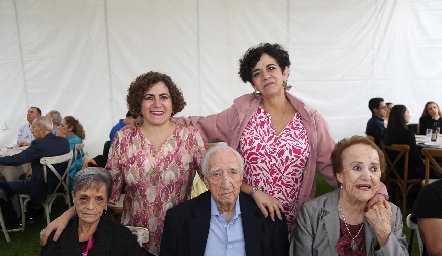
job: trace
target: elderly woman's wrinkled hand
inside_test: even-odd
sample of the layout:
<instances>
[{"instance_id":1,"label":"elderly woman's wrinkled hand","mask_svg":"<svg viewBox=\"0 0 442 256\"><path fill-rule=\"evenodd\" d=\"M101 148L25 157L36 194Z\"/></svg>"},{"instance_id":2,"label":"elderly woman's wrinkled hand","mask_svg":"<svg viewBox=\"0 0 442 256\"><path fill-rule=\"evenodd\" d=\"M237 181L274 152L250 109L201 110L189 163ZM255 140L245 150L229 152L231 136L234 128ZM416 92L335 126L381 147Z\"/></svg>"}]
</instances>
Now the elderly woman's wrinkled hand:
<instances>
[{"instance_id":1,"label":"elderly woman's wrinkled hand","mask_svg":"<svg viewBox=\"0 0 442 256\"><path fill-rule=\"evenodd\" d=\"M367 206L367 210L373 207L373 206L377 204L381 204L387 207L389 206L388 202L385 197L384 195L377 193L368 201Z\"/></svg>"},{"instance_id":2,"label":"elderly woman's wrinkled hand","mask_svg":"<svg viewBox=\"0 0 442 256\"><path fill-rule=\"evenodd\" d=\"M388 242L388 238L391 233L391 227L390 222L392 215L391 206L388 204L386 208L385 205L379 203L374 205L365 213L365 217L366 217L368 222L374 229L379 243L381 247Z\"/></svg>"},{"instance_id":3,"label":"elderly woman's wrinkled hand","mask_svg":"<svg viewBox=\"0 0 442 256\"><path fill-rule=\"evenodd\" d=\"M268 217L269 213L270 214L270 218L274 221L275 221L275 213L279 219L282 220L281 212L284 212L283 206L281 204L278 200L262 191L258 190L253 195L253 197L256 203L265 217Z\"/></svg>"}]
</instances>

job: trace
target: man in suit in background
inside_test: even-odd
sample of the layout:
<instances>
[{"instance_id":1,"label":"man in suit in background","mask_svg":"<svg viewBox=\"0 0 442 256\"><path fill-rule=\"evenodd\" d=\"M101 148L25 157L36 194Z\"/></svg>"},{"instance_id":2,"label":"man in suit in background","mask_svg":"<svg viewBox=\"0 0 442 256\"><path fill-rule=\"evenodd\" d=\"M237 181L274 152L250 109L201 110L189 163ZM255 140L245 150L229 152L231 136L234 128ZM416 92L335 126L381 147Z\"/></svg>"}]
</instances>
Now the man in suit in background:
<instances>
[{"instance_id":1,"label":"man in suit in background","mask_svg":"<svg viewBox=\"0 0 442 256\"><path fill-rule=\"evenodd\" d=\"M52 172L48 172L46 184L43 173L43 167L40 163L40 159L44 157L49 157L62 155L70 152L69 143L65 138L56 136L52 132L53 126L51 120L47 117L37 117L32 123L31 131L35 137L30 146L25 150L17 154L10 156L0 157L0 165L18 166L27 163L31 162L31 174L29 178L22 180L8 181L8 184L13 194L29 194L31 198L29 206L38 205L46 200L48 194L52 193L58 183L58 178ZM9 224L9 229L16 230L19 226L16 214L9 199L1 205L3 215L7 225ZM54 168L62 175L67 166L67 162L54 165Z\"/></svg>"},{"instance_id":2,"label":"man in suit in background","mask_svg":"<svg viewBox=\"0 0 442 256\"><path fill-rule=\"evenodd\" d=\"M366 135L374 137L376 144L382 149L382 142L385 129L384 123L384 119L387 113L387 106L385 103L383 98L373 98L369 100L368 106L372 114L372 116L367 123L366 130Z\"/></svg>"},{"instance_id":3,"label":"man in suit in background","mask_svg":"<svg viewBox=\"0 0 442 256\"><path fill-rule=\"evenodd\" d=\"M253 199L252 196L256 189L252 190L251 195L240 192L243 176L243 160L237 151L225 145L211 147L207 152L202 163L202 171L205 183L210 192L206 192L195 198L180 204L168 210L166 214L161 244L160 256L175 255L209 255L213 256L230 254L236 256L253 255L288 255L288 229L285 216L280 221L277 217L274 222L269 218L265 218Z\"/></svg>"},{"instance_id":4,"label":"man in suit in background","mask_svg":"<svg viewBox=\"0 0 442 256\"><path fill-rule=\"evenodd\" d=\"M17 143L19 147L25 146L29 146L34 139L35 139L31 131L32 125L32 123L36 118L41 116L41 110L37 107L30 107L27 113L27 120L28 122L21 127L19 131L17 139Z\"/></svg>"}]
</instances>

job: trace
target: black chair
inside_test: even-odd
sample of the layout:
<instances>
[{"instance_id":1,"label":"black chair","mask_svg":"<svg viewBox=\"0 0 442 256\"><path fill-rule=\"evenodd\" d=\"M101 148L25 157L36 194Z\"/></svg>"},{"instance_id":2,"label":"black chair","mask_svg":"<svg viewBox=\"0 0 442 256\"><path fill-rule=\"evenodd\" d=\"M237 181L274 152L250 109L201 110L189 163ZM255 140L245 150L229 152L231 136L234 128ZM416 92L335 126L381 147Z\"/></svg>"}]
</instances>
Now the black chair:
<instances>
[{"instance_id":1,"label":"black chair","mask_svg":"<svg viewBox=\"0 0 442 256\"><path fill-rule=\"evenodd\" d=\"M407 127L412 130L413 130L415 134L418 134L417 127L418 129L418 124L413 124L415 123L411 124L408 124Z\"/></svg>"},{"instance_id":2,"label":"black chair","mask_svg":"<svg viewBox=\"0 0 442 256\"><path fill-rule=\"evenodd\" d=\"M107 160L111 144L110 141L106 141L103 148L103 155L106 159Z\"/></svg>"}]
</instances>

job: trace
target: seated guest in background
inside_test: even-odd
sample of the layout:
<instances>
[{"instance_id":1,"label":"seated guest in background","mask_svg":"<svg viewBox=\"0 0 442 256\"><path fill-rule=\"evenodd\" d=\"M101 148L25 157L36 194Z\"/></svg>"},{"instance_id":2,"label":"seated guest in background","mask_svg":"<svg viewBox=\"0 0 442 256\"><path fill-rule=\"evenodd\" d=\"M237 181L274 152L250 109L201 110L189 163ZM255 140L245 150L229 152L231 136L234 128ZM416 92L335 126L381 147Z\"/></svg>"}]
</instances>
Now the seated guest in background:
<instances>
[{"instance_id":1,"label":"seated guest in background","mask_svg":"<svg viewBox=\"0 0 442 256\"><path fill-rule=\"evenodd\" d=\"M404 144L410 147L408 163L408 179L419 178L425 178L425 167L422 159L416 144L415 136L414 132L405 125L409 122L410 118L408 109L403 105L395 105L392 109L390 113L389 123L384 135L384 144L388 146L395 144ZM396 165L396 169L403 178L403 174L404 165L403 161L399 161ZM398 152L391 152L387 150L388 157L392 160L397 156ZM434 170L430 171L430 178L437 178L438 176Z\"/></svg>"},{"instance_id":2,"label":"seated guest in background","mask_svg":"<svg viewBox=\"0 0 442 256\"><path fill-rule=\"evenodd\" d=\"M375 142L379 147L383 146L381 145L384 133L385 128L384 123L384 119L387 113L387 106L384 102L384 98L373 98L369 100L369 104L368 106L371 112L372 112L372 116L367 123L366 130L366 135L371 136L375 138Z\"/></svg>"},{"instance_id":3,"label":"seated guest in background","mask_svg":"<svg viewBox=\"0 0 442 256\"><path fill-rule=\"evenodd\" d=\"M71 116L67 116L61 121L60 133L68 140L71 152L77 144L82 144L85 137L85 132L82 125L75 117ZM73 180L76 172L77 172L82 168L83 164L82 159L84 155L83 149L80 154L77 155L77 159L73 159L71 164L69 173L70 181L70 188L72 191Z\"/></svg>"},{"instance_id":4,"label":"seated guest in background","mask_svg":"<svg viewBox=\"0 0 442 256\"><path fill-rule=\"evenodd\" d=\"M69 144L64 138L58 137L52 134L52 121L47 117L37 117L32 123L32 132L35 138L27 149L17 154L10 156L0 157L0 165L18 166L30 162L31 164L32 175L30 175L29 179L12 181L7 181L13 194L29 194L31 198L29 205L38 205L46 200L48 194L53 193L55 188L58 183L58 179L52 172L48 172L47 184L43 175L43 168L39 161L43 157L49 157L62 155L69 152ZM18 226L17 216L10 200L1 205L1 207L5 221L17 220L10 225ZM68 163L61 163L54 166L58 172L62 175ZM30 217L28 213L26 217Z\"/></svg>"},{"instance_id":5,"label":"seated guest in background","mask_svg":"<svg viewBox=\"0 0 442 256\"><path fill-rule=\"evenodd\" d=\"M442 114L440 109L437 103L430 101L431 102L427 102L422 113L421 117L419 118L418 133L418 134L423 135L425 135L427 129L432 129L435 122L437 122L437 127L442 127L442 117L441 119Z\"/></svg>"},{"instance_id":6,"label":"seated guest in background","mask_svg":"<svg viewBox=\"0 0 442 256\"><path fill-rule=\"evenodd\" d=\"M387 109L386 116L384 118L384 127L386 128L388 124L389 115L391 110L394 106L394 104L390 102L388 102L386 103Z\"/></svg>"},{"instance_id":7,"label":"seated guest in background","mask_svg":"<svg viewBox=\"0 0 442 256\"><path fill-rule=\"evenodd\" d=\"M402 215L400 209L392 203L379 203L366 210L368 201L375 195L379 185L381 176L385 169L385 160L382 151L370 140L364 137L355 136L348 139L344 139L337 143L332 155L333 170L341 186L333 191L305 203L301 208L297 217L297 223L292 240L293 250L290 255L408 255L406 238L402 231Z\"/></svg>"},{"instance_id":8,"label":"seated guest in background","mask_svg":"<svg viewBox=\"0 0 442 256\"><path fill-rule=\"evenodd\" d=\"M34 139L35 139L31 131L32 125L32 123L36 118L41 116L41 111L39 108L35 107L30 107L27 113L27 120L28 122L21 127L19 131L17 139L17 143L19 147L25 146L29 146Z\"/></svg>"},{"instance_id":9,"label":"seated guest in background","mask_svg":"<svg viewBox=\"0 0 442 256\"><path fill-rule=\"evenodd\" d=\"M145 252L137 242L136 238L129 229L122 225L102 216L106 212L108 199L112 189L112 177L108 172L101 168L87 168L80 171L75 175L72 195L74 207L76 211L76 216L70 220L66 228L61 235L57 242L53 242L51 238L46 245L41 248L40 255L86 255L90 256L97 255L146 255Z\"/></svg>"},{"instance_id":10,"label":"seated guest in background","mask_svg":"<svg viewBox=\"0 0 442 256\"><path fill-rule=\"evenodd\" d=\"M226 145L218 145L209 149L203 158L202 169L205 183L210 192L206 192L195 198L180 204L168 210L166 215L161 245L160 255L209 255L213 256L220 255L233 255L237 256L246 255L288 255L288 230L285 217L281 220L277 218L273 221L265 217L254 201L252 197L240 191L243 177L244 162L238 152Z\"/></svg>"},{"instance_id":11,"label":"seated guest in background","mask_svg":"<svg viewBox=\"0 0 442 256\"><path fill-rule=\"evenodd\" d=\"M411 217L411 220L417 224L423 243L425 244L426 250L429 255L442 255L442 181L441 179L423 187L414 205Z\"/></svg>"},{"instance_id":12,"label":"seated guest in background","mask_svg":"<svg viewBox=\"0 0 442 256\"><path fill-rule=\"evenodd\" d=\"M52 133L55 135L57 135L57 132L61 126L62 117L60 113L56 110L51 110L45 115L50 118L53 124L53 128Z\"/></svg>"},{"instance_id":13,"label":"seated guest in background","mask_svg":"<svg viewBox=\"0 0 442 256\"><path fill-rule=\"evenodd\" d=\"M114 138L116 133L117 132L122 128L127 125L131 124L138 116L133 114L129 111L126 114L126 118L124 119L120 119L118 123L112 128L110 133L109 136L111 144L112 144Z\"/></svg>"}]
</instances>

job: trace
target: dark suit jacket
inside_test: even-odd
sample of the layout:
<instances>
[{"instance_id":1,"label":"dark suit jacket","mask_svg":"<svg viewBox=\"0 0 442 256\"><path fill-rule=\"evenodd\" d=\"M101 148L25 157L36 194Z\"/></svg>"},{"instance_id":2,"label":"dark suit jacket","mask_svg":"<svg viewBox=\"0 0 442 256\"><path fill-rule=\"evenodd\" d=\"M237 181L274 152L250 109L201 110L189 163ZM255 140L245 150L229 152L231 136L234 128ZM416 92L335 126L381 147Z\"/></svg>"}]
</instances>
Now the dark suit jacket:
<instances>
[{"instance_id":1,"label":"dark suit jacket","mask_svg":"<svg viewBox=\"0 0 442 256\"><path fill-rule=\"evenodd\" d=\"M27 184L30 196L34 203L41 203L45 201L48 193L53 193L55 188L58 183L58 180L48 168L48 184L44 182L43 168L39 161L43 157L48 157L62 155L68 153L70 150L68 141L62 137L58 137L51 133L49 133L44 137L39 139L35 139L27 149L19 153L12 156L0 157L0 164L13 166L17 166L31 162L32 174ZM55 169L62 175L67 166L67 162L55 165L54 164Z\"/></svg>"},{"instance_id":2,"label":"dark suit jacket","mask_svg":"<svg viewBox=\"0 0 442 256\"><path fill-rule=\"evenodd\" d=\"M160 256L175 255L188 255L195 256L204 255L206 245L208 237L211 216L210 197L210 192L208 191L195 198L182 203L168 210L166 214L165 221L161 243ZM272 221L270 217L265 218L251 197L241 192L239 198L244 235L246 254L251 256L266 255L272 255L281 256L288 255L288 228L285 217L281 220Z\"/></svg>"}]
</instances>

